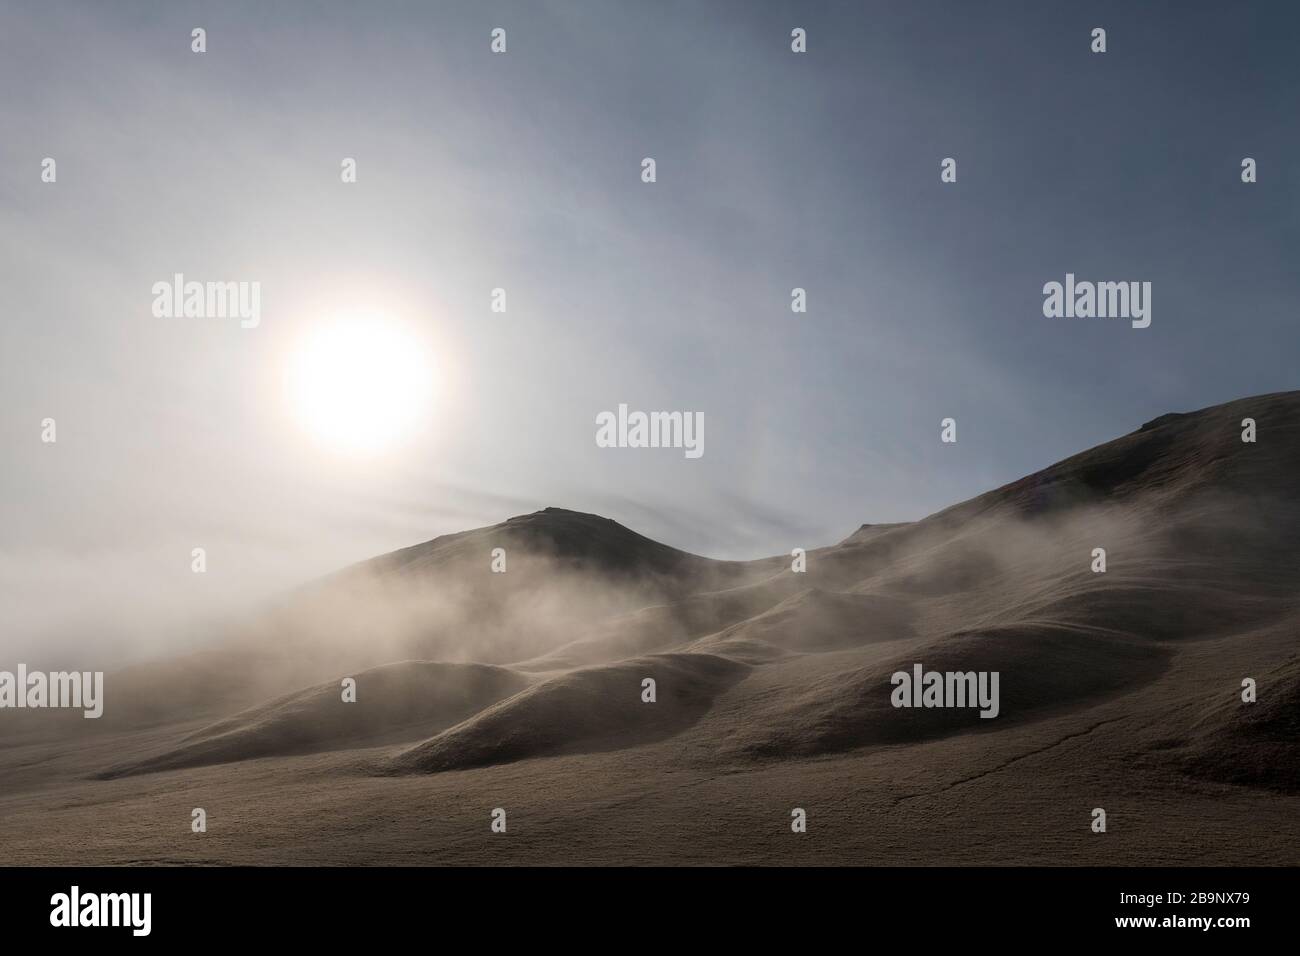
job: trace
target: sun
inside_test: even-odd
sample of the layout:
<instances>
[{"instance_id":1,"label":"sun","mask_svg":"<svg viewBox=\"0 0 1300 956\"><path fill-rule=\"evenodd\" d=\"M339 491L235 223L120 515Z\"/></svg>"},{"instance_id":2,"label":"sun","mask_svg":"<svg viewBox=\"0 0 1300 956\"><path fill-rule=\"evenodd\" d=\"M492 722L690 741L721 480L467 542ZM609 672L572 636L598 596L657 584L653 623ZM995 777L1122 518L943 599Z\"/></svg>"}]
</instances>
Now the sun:
<instances>
[{"instance_id":1,"label":"sun","mask_svg":"<svg viewBox=\"0 0 1300 956\"><path fill-rule=\"evenodd\" d=\"M384 451L410 435L430 410L434 380L424 342L407 328L385 316L335 318L314 327L304 335L291 354L287 379L290 399L299 422L323 445L338 453L368 455Z\"/></svg>"}]
</instances>

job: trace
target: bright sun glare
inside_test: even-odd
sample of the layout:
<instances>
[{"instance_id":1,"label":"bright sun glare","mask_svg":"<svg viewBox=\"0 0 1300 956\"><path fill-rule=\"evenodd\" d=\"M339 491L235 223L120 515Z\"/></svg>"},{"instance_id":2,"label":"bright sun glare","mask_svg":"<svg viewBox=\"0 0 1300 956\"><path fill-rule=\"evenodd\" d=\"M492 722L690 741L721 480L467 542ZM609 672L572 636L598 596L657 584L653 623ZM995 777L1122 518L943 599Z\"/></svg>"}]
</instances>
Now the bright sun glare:
<instances>
[{"instance_id":1,"label":"bright sun glare","mask_svg":"<svg viewBox=\"0 0 1300 956\"><path fill-rule=\"evenodd\" d=\"M295 349L290 362L289 389L300 422L324 445L340 453L369 454L382 451L408 435L427 412L432 390L432 377L425 349L416 337L391 320L377 318L350 318L330 322L309 331Z\"/></svg>"}]
</instances>

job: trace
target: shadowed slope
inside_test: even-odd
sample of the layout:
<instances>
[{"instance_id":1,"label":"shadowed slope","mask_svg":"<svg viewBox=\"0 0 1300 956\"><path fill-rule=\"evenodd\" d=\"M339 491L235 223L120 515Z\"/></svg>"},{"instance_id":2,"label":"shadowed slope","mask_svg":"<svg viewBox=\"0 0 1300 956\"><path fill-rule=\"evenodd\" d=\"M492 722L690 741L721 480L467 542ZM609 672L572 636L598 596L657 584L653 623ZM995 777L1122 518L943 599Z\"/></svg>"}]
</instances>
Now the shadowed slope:
<instances>
[{"instance_id":1,"label":"shadowed slope","mask_svg":"<svg viewBox=\"0 0 1300 956\"><path fill-rule=\"evenodd\" d=\"M1229 702L1219 705L1200 725L1192 742L1183 756L1184 767L1190 775L1204 779L1289 793L1300 793L1300 657L1293 658L1258 679L1258 698L1253 704L1240 701L1239 687Z\"/></svg>"},{"instance_id":2,"label":"shadowed slope","mask_svg":"<svg viewBox=\"0 0 1300 956\"><path fill-rule=\"evenodd\" d=\"M306 689L241 713L187 736L175 748L141 761L110 768L99 776L109 778L276 755L298 754L417 737L455 723L526 686L528 679L507 669L485 665L408 661L383 666L356 675L356 702L343 702L341 680Z\"/></svg>"},{"instance_id":3,"label":"shadowed slope","mask_svg":"<svg viewBox=\"0 0 1300 956\"><path fill-rule=\"evenodd\" d=\"M769 696L764 710L755 710L742 734L727 744L728 752L769 759L834 753L872 745L913 743L968 731L991 732L1131 691L1155 679L1165 668L1171 653L1163 648L1098 629L1026 624L957 634L910 654L824 676L789 690L785 696ZM890 700L895 688L890 679L895 671L911 673L916 662L929 672L999 672L999 710L995 718L980 718L979 707L895 708ZM764 677L779 684L779 670Z\"/></svg>"},{"instance_id":4,"label":"shadowed slope","mask_svg":"<svg viewBox=\"0 0 1300 956\"><path fill-rule=\"evenodd\" d=\"M705 713L716 695L743 677L749 668L724 658L701 654L677 654L646 657L617 664L579 669L532 686L476 716L396 756L382 767L384 773L429 773L517 761L540 756L619 749L671 737L692 725ZM657 700L651 704L642 700L644 678L656 680Z\"/></svg>"}]
</instances>

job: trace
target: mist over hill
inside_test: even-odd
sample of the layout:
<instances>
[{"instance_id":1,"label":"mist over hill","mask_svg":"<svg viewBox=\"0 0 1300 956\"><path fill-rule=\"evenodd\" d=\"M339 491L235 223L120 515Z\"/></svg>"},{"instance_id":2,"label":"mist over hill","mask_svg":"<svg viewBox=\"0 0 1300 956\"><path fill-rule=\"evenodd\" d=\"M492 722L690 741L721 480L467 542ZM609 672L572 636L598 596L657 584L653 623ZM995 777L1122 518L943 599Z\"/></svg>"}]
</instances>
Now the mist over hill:
<instances>
[{"instance_id":1,"label":"mist over hill","mask_svg":"<svg viewBox=\"0 0 1300 956\"><path fill-rule=\"evenodd\" d=\"M80 838L101 862L137 855L113 839L129 806L166 804L178 787L218 813L247 812L251 792L277 822L272 837L228 829L200 851L228 862L452 857L465 863L504 859L445 822L427 833L406 818L414 802L453 792L539 822L511 859L609 861L599 844L573 840L578 822L617 828L626 853L643 862L683 859L705 846L715 860L766 860L790 806L809 806L838 837L817 842L818 860L860 861L867 847L843 828L862 825L910 841L912 860L1098 862L1086 814L1108 804L1124 839L1110 841L1111 858L1238 862L1251 835L1270 834L1265 861L1296 861L1300 602L1300 392L1286 392L1158 418L1126 435L916 522L863 526L832 546L749 561L714 561L649 539L609 519L554 507L378 556L296 590L199 653L157 660L107 675L105 716L97 721L56 720L36 711L4 724L0 763L7 780L0 845L35 850L20 822L38 813L68 821L91 796L108 822ZM998 675L996 707L899 705L898 674ZM671 829L685 786L695 807L772 819L767 837L738 827ZM329 806L328 840L303 842L305 786ZM1183 829L1211 804L1221 828L1187 844ZM199 852L154 830L141 838L168 859ZM945 817L959 800L969 841L957 845ZM379 814L390 822L364 840L352 830ZM73 852L55 839L40 851L53 861ZM1245 680L1256 686L1257 701L1242 699ZM1013 818L1017 834L992 842Z\"/></svg>"}]
</instances>

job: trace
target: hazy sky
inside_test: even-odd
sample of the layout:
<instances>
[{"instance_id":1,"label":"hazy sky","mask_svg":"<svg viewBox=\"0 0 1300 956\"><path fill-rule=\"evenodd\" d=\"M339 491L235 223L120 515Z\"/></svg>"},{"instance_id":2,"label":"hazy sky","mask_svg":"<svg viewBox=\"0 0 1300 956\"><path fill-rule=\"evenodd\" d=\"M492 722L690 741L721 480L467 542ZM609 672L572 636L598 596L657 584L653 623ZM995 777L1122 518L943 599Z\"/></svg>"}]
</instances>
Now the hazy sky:
<instances>
[{"instance_id":1,"label":"hazy sky","mask_svg":"<svg viewBox=\"0 0 1300 956\"><path fill-rule=\"evenodd\" d=\"M376 553L551 505L602 513L667 543L716 557L753 557L834 542L865 522L915 519L1126 432L1159 414L1296 386L1300 251L1300 18L1293 3L789 3L722 2L8 3L0 9L0 440L0 642L27 648L71 633L168 640L196 619ZM324 315L380 309L412 328L437 368L426 425L378 457L353 458L314 442L287 408L283 380L297 340ZM595 447L595 415L623 404L704 413L705 454ZM1151 281L1153 323L1043 317L1042 285L1070 272L1082 279ZM153 316L151 285L180 272L190 279L260 282L262 322ZM939 443L939 421L957 418L958 444ZM207 548L208 574L191 574L190 551ZM489 52L490 30L507 29L508 53ZM1108 52L1089 52L1091 28L1107 29ZM791 28L807 29L808 53L790 52ZM508 290L507 314L489 311L492 288ZM958 182L940 183L942 158L958 160ZM358 182L340 183L342 158L357 159ZM191 28L207 29L207 53L191 53ZM794 286L807 289L808 313L790 312ZM1258 160L1258 183L1240 182L1245 156ZM57 159L57 183L40 181L43 158ZM44 418L57 419L58 442L41 443ZM656 158L658 182L640 181L645 156Z\"/></svg>"}]
</instances>

